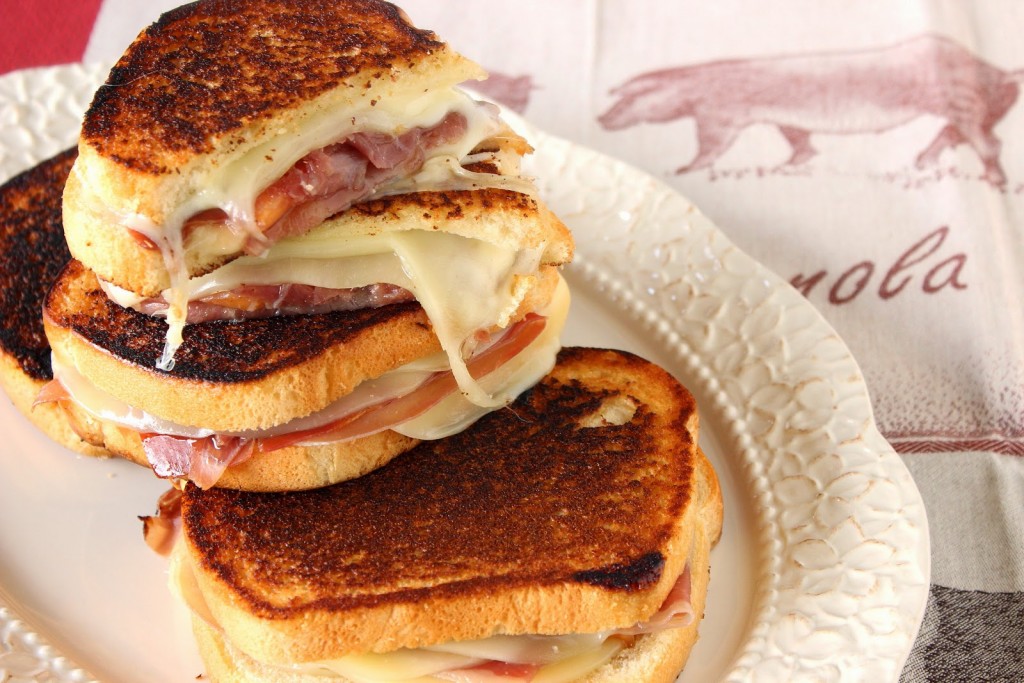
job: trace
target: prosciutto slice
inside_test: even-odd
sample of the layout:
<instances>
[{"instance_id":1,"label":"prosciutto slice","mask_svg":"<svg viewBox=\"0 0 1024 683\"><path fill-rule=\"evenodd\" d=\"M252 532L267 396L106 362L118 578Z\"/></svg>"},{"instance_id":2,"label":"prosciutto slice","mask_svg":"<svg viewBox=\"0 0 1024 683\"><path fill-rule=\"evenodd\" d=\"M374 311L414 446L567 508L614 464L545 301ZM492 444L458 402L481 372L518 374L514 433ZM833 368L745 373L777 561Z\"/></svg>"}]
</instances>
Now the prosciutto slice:
<instances>
[{"instance_id":1,"label":"prosciutto slice","mask_svg":"<svg viewBox=\"0 0 1024 683\"><path fill-rule=\"evenodd\" d=\"M212 487L228 467L241 464L253 456L255 444L253 440L218 435L195 439L157 434L142 434L143 449L155 474L163 478L188 478L204 489Z\"/></svg>"},{"instance_id":2,"label":"prosciutto slice","mask_svg":"<svg viewBox=\"0 0 1024 683\"><path fill-rule=\"evenodd\" d=\"M455 683L530 683L541 668L541 664L518 664L493 661L489 661L475 666L441 672L433 675L434 678Z\"/></svg>"},{"instance_id":3,"label":"prosciutto slice","mask_svg":"<svg viewBox=\"0 0 1024 683\"><path fill-rule=\"evenodd\" d=\"M691 602L691 576L689 564L687 564L658 611L646 621L629 628L620 629L615 631L615 635L628 636L635 636L653 633L668 629L689 626L693 621L695 616Z\"/></svg>"},{"instance_id":4,"label":"prosciutto slice","mask_svg":"<svg viewBox=\"0 0 1024 683\"><path fill-rule=\"evenodd\" d=\"M180 527L181 501L181 491L175 488L171 488L162 494L158 500L156 515L138 517L143 523L143 532L144 540L151 549L158 554L166 557L170 554Z\"/></svg>"},{"instance_id":5,"label":"prosciutto slice","mask_svg":"<svg viewBox=\"0 0 1024 683\"><path fill-rule=\"evenodd\" d=\"M358 288L337 289L298 284L264 285L247 285L227 291L217 292L209 296L189 302L186 322L190 324L218 320L236 321L277 316L320 314L338 311L352 311L378 307L414 300L413 293L403 288L385 282ZM142 301L137 310L148 315L163 315L169 307L164 297L154 297Z\"/></svg>"}]
</instances>

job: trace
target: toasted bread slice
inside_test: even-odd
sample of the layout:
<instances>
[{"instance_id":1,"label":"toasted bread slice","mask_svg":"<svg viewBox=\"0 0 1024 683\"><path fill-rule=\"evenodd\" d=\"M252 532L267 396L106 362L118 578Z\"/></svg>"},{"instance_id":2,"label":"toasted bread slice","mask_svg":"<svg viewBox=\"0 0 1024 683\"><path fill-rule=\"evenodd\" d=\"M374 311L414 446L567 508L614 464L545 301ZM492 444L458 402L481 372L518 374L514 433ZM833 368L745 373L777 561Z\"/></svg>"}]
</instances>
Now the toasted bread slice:
<instances>
[{"instance_id":1,"label":"toasted bread slice","mask_svg":"<svg viewBox=\"0 0 1024 683\"><path fill-rule=\"evenodd\" d=\"M308 240L329 240L340 235L368 235L415 230L442 232L483 241L511 250L540 250L540 264L558 266L569 263L573 258L574 244L571 232L543 202L527 194L501 189L487 188L476 190L425 192L394 195L358 204L347 211L331 218L308 235Z\"/></svg>"},{"instance_id":2,"label":"toasted bread slice","mask_svg":"<svg viewBox=\"0 0 1024 683\"><path fill-rule=\"evenodd\" d=\"M489 414L468 430L442 441L425 442L365 477L327 488L292 494L258 494L187 487L182 498L183 535L174 558L192 572L205 617L236 650L269 667L316 663L354 653L383 652L496 635L589 633L641 623L657 610L688 563L693 579L693 600L701 616L711 545L718 539L722 521L721 495L713 469L697 447L697 411L692 396L665 371L626 352L564 348L552 373L507 409ZM616 671L656 668L654 660L667 657L677 672L689 648L670 653L664 644L689 644L695 631L641 639L614 666ZM241 662L216 645L206 651L211 674ZM225 676L223 680L277 680L277 676L242 678ZM234 663L226 667L215 660L224 655Z\"/></svg>"},{"instance_id":3,"label":"toasted bread slice","mask_svg":"<svg viewBox=\"0 0 1024 683\"><path fill-rule=\"evenodd\" d=\"M146 450L147 434L210 434L235 435L256 443L257 451L251 458L228 466L216 480L216 485L253 491L304 490L347 480L373 470L416 444L419 438L438 438L488 410L447 398L403 426L364 436L263 448L261 438L296 429L290 421L317 412L361 385L409 362L439 353L440 346L420 306L413 302L354 312L189 325L178 365L170 372L154 369L149 362L160 350L165 322L112 303L98 286L95 276L76 261L70 261L45 300L44 327L63 369L59 379L70 393L56 397L79 435L91 444L155 470L163 476L186 476L170 450ZM513 321L540 310L550 317L538 337L485 380L493 392L514 394L535 381L552 365L568 306L568 293L556 269L545 267L540 284L522 301ZM190 478L199 465L193 453ZM87 406L76 402L88 396Z\"/></svg>"},{"instance_id":4,"label":"toasted bread slice","mask_svg":"<svg viewBox=\"0 0 1024 683\"><path fill-rule=\"evenodd\" d=\"M324 111L348 112L372 101L385 108L393 98L484 77L480 67L451 50L431 32L412 27L397 6L375 0L273 0L256 4L242 0L204 0L173 9L140 34L111 71L106 83L100 87L84 117L77 169L88 192L115 214L142 215L160 225L188 196L203 189L203 182L212 171L286 131L298 130L304 120Z\"/></svg>"},{"instance_id":5,"label":"toasted bread slice","mask_svg":"<svg viewBox=\"0 0 1024 683\"><path fill-rule=\"evenodd\" d=\"M0 384L18 409L53 440L78 452L90 455L109 455L106 451L81 440L63 414L55 405L32 406L41 388L53 378L50 360L50 347L44 333L41 313L43 301L50 284L71 257L64 241L61 217L61 191L76 156L75 150L68 150L7 181L0 189L0 291L4 292L0 300Z\"/></svg>"}]
</instances>

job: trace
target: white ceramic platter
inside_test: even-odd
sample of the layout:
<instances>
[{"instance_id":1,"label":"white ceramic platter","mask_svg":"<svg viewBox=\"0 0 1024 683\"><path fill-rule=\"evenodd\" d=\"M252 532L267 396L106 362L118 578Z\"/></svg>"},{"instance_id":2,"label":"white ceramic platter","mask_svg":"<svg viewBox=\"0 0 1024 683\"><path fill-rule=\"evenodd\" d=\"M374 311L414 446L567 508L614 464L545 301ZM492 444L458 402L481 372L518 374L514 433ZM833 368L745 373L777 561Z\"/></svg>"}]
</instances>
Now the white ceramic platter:
<instances>
[{"instance_id":1,"label":"white ceramic platter","mask_svg":"<svg viewBox=\"0 0 1024 683\"><path fill-rule=\"evenodd\" d=\"M621 163L565 141L530 130L537 151L529 165L550 205L575 232L579 256L567 275L575 296L565 343L626 348L662 364L692 389L701 409L701 442L721 477L727 514L723 538L712 554L712 581L701 636L681 681L897 680L922 618L929 582L928 530L923 504L909 473L875 427L864 379L847 348L812 306L776 276L735 248L694 206L662 184ZM151 513L164 484L136 466L73 456L50 443L5 401L0 411L0 680L148 682L192 681L202 671L183 612L165 589L165 562L144 546L137 515ZM0 77L0 181L73 144L80 116L104 70L74 66L33 70Z\"/></svg>"}]
</instances>

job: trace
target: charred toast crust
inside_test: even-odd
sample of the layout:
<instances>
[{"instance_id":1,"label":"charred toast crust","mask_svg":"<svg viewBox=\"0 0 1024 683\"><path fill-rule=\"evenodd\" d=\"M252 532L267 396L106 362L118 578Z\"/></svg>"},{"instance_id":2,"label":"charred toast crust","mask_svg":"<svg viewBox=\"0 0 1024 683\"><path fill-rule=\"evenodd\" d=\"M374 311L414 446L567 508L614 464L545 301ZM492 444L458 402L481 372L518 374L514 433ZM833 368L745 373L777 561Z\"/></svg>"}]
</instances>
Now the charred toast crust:
<instances>
[{"instance_id":1,"label":"charred toast crust","mask_svg":"<svg viewBox=\"0 0 1024 683\"><path fill-rule=\"evenodd\" d=\"M610 353L589 349L564 349L553 373L507 408L484 417L469 431L442 441L423 443L384 467L353 481L318 490L291 494L259 494L189 487L183 498L183 523L199 564L231 589L232 597L260 618L283 619L314 610L343 610L413 603L423 599L480 597L501 589L578 584L622 594L644 589L662 579L665 550L693 491L696 407L692 397L679 384L670 416L658 416L641 402L627 423L583 428L579 422L620 392L585 386L571 378L574 364L591 364L595 354ZM639 377L652 371L649 363L616 351L606 360Z\"/></svg>"},{"instance_id":2,"label":"charred toast crust","mask_svg":"<svg viewBox=\"0 0 1024 683\"><path fill-rule=\"evenodd\" d=\"M375 326L387 324L417 325L429 330L429 323L419 304L411 302L358 311L228 322L222 321L186 325L183 343L176 353L174 369L169 372L157 369L155 364L163 348L167 326L164 321L120 306L110 301L99 287L95 276L76 261L71 261L46 299L45 313L54 325L71 331L126 363L180 379L221 383L251 382L305 362Z\"/></svg>"},{"instance_id":3,"label":"charred toast crust","mask_svg":"<svg viewBox=\"0 0 1024 683\"><path fill-rule=\"evenodd\" d=\"M469 211L481 208L485 210L498 209L512 213L519 212L525 220L532 218L538 211L537 201L528 195L513 191L494 188L479 188L472 191L428 191L386 196L357 204L348 209L349 214L373 218L395 214L400 210L407 210L412 206L423 210L423 220L430 222L441 222L462 219Z\"/></svg>"},{"instance_id":4,"label":"charred toast crust","mask_svg":"<svg viewBox=\"0 0 1024 683\"><path fill-rule=\"evenodd\" d=\"M81 139L101 155L137 172L155 175L173 173L176 158L211 152L217 139L326 92L358 74L368 82L389 77L393 67L413 63L444 47L432 32L413 28L396 6L375 0L351 0L342 4L328 0L270 0L256 4L241 0L213 0L193 3L165 13L132 44L111 71L106 83L99 88L85 116ZM139 131L145 131L147 146L139 147Z\"/></svg>"},{"instance_id":5,"label":"charred toast crust","mask_svg":"<svg viewBox=\"0 0 1024 683\"><path fill-rule=\"evenodd\" d=\"M660 580L666 561L665 556L660 552L650 552L631 562L577 572L573 577L577 581L611 589L634 590L642 590L654 585Z\"/></svg>"},{"instance_id":6,"label":"charred toast crust","mask_svg":"<svg viewBox=\"0 0 1024 683\"><path fill-rule=\"evenodd\" d=\"M41 311L48 288L71 257L65 242L61 215L61 197L64 183L77 156L76 149L69 149L12 178L0 188L0 320L0 352L12 356L24 373L33 379L45 381L51 379L50 346L44 334Z\"/></svg>"}]
</instances>

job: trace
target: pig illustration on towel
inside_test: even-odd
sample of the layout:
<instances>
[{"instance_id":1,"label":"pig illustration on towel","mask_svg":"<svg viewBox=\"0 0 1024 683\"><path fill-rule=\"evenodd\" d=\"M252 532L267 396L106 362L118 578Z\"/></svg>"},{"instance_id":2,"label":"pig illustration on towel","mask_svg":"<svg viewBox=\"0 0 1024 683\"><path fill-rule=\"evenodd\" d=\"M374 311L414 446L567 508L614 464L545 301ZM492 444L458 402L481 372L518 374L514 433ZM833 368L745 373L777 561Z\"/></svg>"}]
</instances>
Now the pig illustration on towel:
<instances>
[{"instance_id":1,"label":"pig illustration on towel","mask_svg":"<svg viewBox=\"0 0 1024 683\"><path fill-rule=\"evenodd\" d=\"M975 150L984 166L984 180L1002 188L1007 180L999 159L1001 144L993 129L1017 100L1024 70L1004 71L982 60L952 40L929 34L877 49L717 61L643 73L611 91L617 100L598 120L606 130L617 130L643 123L662 123L692 116L697 127L698 151L695 158L676 172L685 173L712 166L747 126L760 123L775 124L793 151L786 165L802 164L817 153L811 142L811 134L864 134L885 132L925 115L937 116L945 124L929 145L916 156L916 166L920 169L937 162L943 150L965 143Z\"/></svg>"}]
</instances>

